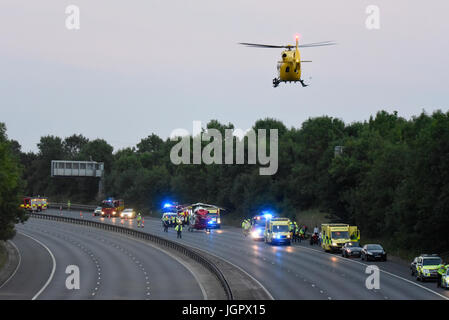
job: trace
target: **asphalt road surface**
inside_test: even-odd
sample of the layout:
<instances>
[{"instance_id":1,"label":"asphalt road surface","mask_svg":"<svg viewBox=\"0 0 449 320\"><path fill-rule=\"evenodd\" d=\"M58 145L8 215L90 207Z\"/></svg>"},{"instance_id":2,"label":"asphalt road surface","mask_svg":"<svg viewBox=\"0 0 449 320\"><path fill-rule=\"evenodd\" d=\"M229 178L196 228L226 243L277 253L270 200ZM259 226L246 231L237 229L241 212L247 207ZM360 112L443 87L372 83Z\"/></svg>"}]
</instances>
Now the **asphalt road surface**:
<instances>
[{"instance_id":1,"label":"asphalt road surface","mask_svg":"<svg viewBox=\"0 0 449 320\"><path fill-rule=\"evenodd\" d=\"M366 262L359 259L351 259L343 258L339 255L326 253L319 247L311 246L307 243L297 244L290 246L272 246L256 241L244 236L239 228L223 226L221 230L214 230L209 234L203 231L189 232L184 228L182 240L176 239L176 233L171 227L168 233L163 233L160 219L146 218L145 227L141 230L151 233L201 249L220 257L241 268L261 283L275 299L321 299L325 300L348 299L373 299L388 300L417 299L421 300L434 299L449 299L449 291L437 288L435 282L422 283L417 281L411 276L407 265L402 263L390 261L384 262ZM365 273L368 265L377 265L380 269L380 289L367 289L365 283L369 274ZM92 216L92 212L84 212L82 218L116 224L136 229L136 222L132 220L111 219ZM63 212L63 216L70 216L80 218L80 211L74 212ZM59 214L58 210L47 210L47 214Z\"/></svg>"},{"instance_id":2,"label":"asphalt road surface","mask_svg":"<svg viewBox=\"0 0 449 320\"><path fill-rule=\"evenodd\" d=\"M135 299L139 300L150 299L204 299L203 291L193 275L184 265L162 251L140 241L119 234L72 224L30 218L25 224L17 226L18 234L12 241L18 248L21 260L16 272L0 289L0 299ZM75 266L79 268L80 282L79 289L68 289L66 285L67 278L74 274L73 270L67 270L67 266ZM67 281L73 285L74 281Z\"/></svg>"}]
</instances>

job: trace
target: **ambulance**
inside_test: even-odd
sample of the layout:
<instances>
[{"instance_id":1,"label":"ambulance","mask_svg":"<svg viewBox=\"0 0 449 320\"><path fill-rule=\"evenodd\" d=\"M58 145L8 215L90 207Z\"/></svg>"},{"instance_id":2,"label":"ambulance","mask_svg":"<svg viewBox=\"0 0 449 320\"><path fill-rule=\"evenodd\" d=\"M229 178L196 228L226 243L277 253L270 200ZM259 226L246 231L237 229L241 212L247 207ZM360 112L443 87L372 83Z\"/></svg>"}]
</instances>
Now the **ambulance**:
<instances>
[{"instance_id":1,"label":"ambulance","mask_svg":"<svg viewBox=\"0 0 449 320\"><path fill-rule=\"evenodd\" d=\"M264 234L264 241L269 244L273 245L274 244L282 244L291 245L291 235L289 231L289 227L290 219L286 218L272 218L266 220L266 224Z\"/></svg>"},{"instance_id":2,"label":"ambulance","mask_svg":"<svg viewBox=\"0 0 449 320\"><path fill-rule=\"evenodd\" d=\"M323 249L327 252L341 251L341 250L345 243L350 242L360 242L360 232L356 226L351 226L348 224L334 223L336 224L321 224L321 238L322 240L321 245Z\"/></svg>"}]
</instances>

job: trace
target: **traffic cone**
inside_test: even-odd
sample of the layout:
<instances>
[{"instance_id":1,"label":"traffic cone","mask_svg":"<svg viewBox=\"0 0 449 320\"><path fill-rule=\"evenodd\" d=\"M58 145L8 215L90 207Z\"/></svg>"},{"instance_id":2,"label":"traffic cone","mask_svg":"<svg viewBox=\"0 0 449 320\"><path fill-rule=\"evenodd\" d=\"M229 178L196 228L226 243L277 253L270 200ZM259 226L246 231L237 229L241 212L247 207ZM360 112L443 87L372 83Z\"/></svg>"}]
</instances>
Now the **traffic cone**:
<instances>
[{"instance_id":1,"label":"traffic cone","mask_svg":"<svg viewBox=\"0 0 449 320\"><path fill-rule=\"evenodd\" d=\"M83 215L81 211L80 212L80 217L83 218Z\"/></svg>"},{"instance_id":2,"label":"traffic cone","mask_svg":"<svg viewBox=\"0 0 449 320\"><path fill-rule=\"evenodd\" d=\"M142 218L142 223L141 227L144 228L144 218Z\"/></svg>"}]
</instances>

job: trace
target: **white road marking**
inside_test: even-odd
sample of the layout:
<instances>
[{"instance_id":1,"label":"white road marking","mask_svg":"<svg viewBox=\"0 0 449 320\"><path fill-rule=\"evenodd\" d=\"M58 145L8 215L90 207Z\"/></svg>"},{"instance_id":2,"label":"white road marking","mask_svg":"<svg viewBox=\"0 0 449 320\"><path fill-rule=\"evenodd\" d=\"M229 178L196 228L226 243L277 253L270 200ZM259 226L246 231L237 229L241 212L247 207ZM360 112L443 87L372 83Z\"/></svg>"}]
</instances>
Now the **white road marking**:
<instances>
[{"instance_id":1,"label":"white road marking","mask_svg":"<svg viewBox=\"0 0 449 320\"><path fill-rule=\"evenodd\" d=\"M42 246L47 250L51 257L53 265L51 273L47 281L41 289L33 296L32 300L36 300L39 296L47 287L52 280L56 269L56 261L54 256L50 249L44 244L40 241L36 239L31 236L24 233L20 231L17 231L21 234L28 237L36 242Z\"/></svg>"},{"instance_id":2,"label":"white road marking","mask_svg":"<svg viewBox=\"0 0 449 320\"><path fill-rule=\"evenodd\" d=\"M439 293L419 284L409 280L397 275L391 273L380 268L379 269L380 271L386 274L399 279L416 286L421 288L442 298L446 300L449 300L449 298ZM331 256L342 260L342 261L355 263L366 267L370 265L363 263L361 263L361 262L348 259L338 256ZM314 251L323 254L324 252L319 250L301 246L296 247Z\"/></svg>"},{"instance_id":3,"label":"white road marking","mask_svg":"<svg viewBox=\"0 0 449 320\"><path fill-rule=\"evenodd\" d=\"M124 236L124 237L138 241L153 247L153 248L157 249L170 256L179 262L187 268L192 274L196 279L200 287L203 294L204 299L207 300L207 296L205 291L202 285L198 280L196 274L190 270L190 269L187 265L183 263L181 259L178 258L174 255L169 254L168 252L161 249L149 243L142 241L138 239L129 237L125 235ZM254 281L262 288L269 298L267 299L274 300L273 296L271 294L260 282L247 272L245 270L238 266L225 259L218 256L208 251L206 251L206 253L216 257L217 258L225 260L228 263L238 269L249 277ZM203 251L197 247L191 245L187 245L189 246L196 249L200 251ZM101 239L102 242L105 242L105 239ZM148 280L148 276L145 276L146 280ZM115 224L111 222L113 221L107 223L113 224ZM133 256L130 253L129 256Z\"/></svg>"},{"instance_id":4,"label":"white road marking","mask_svg":"<svg viewBox=\"0 0 449 320\"><path fill-rule=\"evenodd\" d=\"M221 259L225 261L234 267L240 270L241 271L249 277L259 285L267 295L269 297L268 300L275 300L274 298L268 290L255 278L247 272L242 268L225 259L214 254L209 251L205 251L206 253L215 257L219 259ZM186 244L183 245L189 246L196 249L200 251L204 251L203 250L197 247L190 244L186 245Z\"/></svg>"}]
</instances>

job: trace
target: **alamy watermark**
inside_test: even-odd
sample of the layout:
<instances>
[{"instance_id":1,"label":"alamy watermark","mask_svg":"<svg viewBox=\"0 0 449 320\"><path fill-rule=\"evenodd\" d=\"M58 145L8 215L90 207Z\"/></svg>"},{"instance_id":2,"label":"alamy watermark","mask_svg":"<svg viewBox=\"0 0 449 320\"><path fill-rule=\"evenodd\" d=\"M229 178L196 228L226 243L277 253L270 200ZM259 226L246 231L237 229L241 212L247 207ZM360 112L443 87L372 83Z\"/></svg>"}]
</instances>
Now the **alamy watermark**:
<instances>
[{"instance_id":1,"label":"alamy watermark","mask_svg":"<svg viewBox=\"0 0 449 320\"><path fill-rule=\"evenodd\" d=\"M68 30L79 30L80 28L80 9L78 6L74 5L70 5L66 7L65 12L67 16L65 21L65 25Z\"/></svg>"},{"instance_id":2,"label":"alamy watermark","mask_svg":"<svg viewBox=\"0 0 449 320\"><path fill-rule=\"evenodd\" d=\"M365 11L368 15L365 21L365 25L368 30L379 30L380 28L380 8L376 5L370 5L368 6L367 6Z\"/></svg>"},{"instance_id":3,"label":"alamy watermark","mask_svg":"<svg viewBox=\"0 0 449 320\"><path fill-rule=\"evenodd\" d=\"M65 273L70 275L66 278L65 284L67 289L70 290L79 290L80 288L80 271L78 266L74 265L68 265L66 268Z\"/></svg>"},{"instance_id":4,"label":"alamy watermark","mask_svg":"<svg viewBox=\"0 0 449 320\"><path fill-rule=\"evenodd\" d=\"M245 143L247 147L247 164L260 164L259 175L274 175L278 169L278 129L269 129L269 141L267 144L267 129L250 130L244 131L240 129L225 129L225 133L224 140L221 132L217 129L210 128L203 130L201 126L201 121L193 121L193 127L192 136L187 129L174 129L169 137L173 141L181 140L172 147L170 154L171 162L176 165L183 164L245 164ZM207 145L202 148L202 142L209 142ZM224 142L224 162L223 159L223 140ZM269 153L266 152L269 146Z\"/></svg>"},{"instance_id":5,"label":"alamy watermark","mask_svg":"<svg viewBox=\"0 0 449 320\"><path fill-rule=\"evenodd\" d=\"M380 269L375 265L370 265L366 267L365 272L365 273L370 275L366 278L365 284L366 288L370 290L375 289L380 289Z\"/></svg>"}]
</instances>

